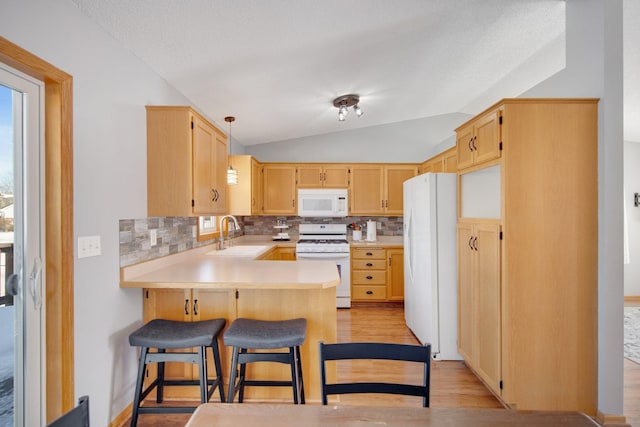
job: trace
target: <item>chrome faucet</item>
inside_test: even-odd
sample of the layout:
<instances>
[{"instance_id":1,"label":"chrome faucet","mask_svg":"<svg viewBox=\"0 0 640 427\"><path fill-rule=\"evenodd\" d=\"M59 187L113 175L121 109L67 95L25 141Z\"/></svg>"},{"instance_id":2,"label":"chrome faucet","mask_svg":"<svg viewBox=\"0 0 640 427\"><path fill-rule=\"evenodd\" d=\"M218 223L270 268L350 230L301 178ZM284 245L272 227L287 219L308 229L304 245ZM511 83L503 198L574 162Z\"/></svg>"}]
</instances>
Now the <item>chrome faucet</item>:
<instances>
[{"instance_id":1,"label":"chrome faucet","mask_svg":"<svg viewBox=\"0 0 640 427\"><path fill-rule=\"evenodd\" d=\"M224 244L223 223L226 218L227 220L232 219L234 224L234 230L235 230L239 231L240 229L237 219L232 215L225 215L220 218L219 224L220 240L219 239L220 245L220 250L224 250Z\"/></svg>"}]
</instances>

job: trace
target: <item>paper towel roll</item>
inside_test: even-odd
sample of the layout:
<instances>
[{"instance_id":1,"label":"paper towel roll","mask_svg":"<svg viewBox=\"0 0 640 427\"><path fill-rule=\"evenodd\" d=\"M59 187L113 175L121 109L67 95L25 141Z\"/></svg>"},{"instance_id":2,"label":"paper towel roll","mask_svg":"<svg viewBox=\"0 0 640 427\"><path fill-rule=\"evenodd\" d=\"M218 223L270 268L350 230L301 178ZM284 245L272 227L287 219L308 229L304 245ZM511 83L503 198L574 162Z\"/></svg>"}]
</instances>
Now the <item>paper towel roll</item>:
<instances>
[{"instance_id":1,"label":"paper towel roll","mask_svg":"<svg viewBox=\"0 0 640 427\"><path fill-rule=\"evenodd\" d=\"M375 221L367 221L367 241L375 241L376 239L376 228L377 226Z\"/></svg>"}]
</instances>

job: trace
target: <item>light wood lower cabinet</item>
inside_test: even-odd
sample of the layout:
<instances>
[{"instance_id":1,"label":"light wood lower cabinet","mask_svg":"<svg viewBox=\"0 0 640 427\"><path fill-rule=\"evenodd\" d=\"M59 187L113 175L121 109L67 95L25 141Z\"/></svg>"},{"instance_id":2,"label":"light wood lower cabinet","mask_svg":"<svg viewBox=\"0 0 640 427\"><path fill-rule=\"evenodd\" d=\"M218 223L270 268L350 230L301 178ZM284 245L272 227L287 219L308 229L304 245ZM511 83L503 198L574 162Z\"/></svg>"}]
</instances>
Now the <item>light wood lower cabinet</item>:
<instances>
[{"instance_id":1,"label":"light wood lower cabinet","mask_svg":"<svg viewBox=\"0 0 640 427\"><path fill-rule=\"evenodd\" d=\"M295 247L274 247L259 257L257 258L260 260L273 260L292 261L296 261L296 256Z\"/></svg>"},{"instance_id":2,"label":"light wood lower cabinet","mask_svg":"<svg viewBox=\"0 0 640 427\"><path fill-rule=\"evenodd\" d=\"M180 321L198 321L218 318L231 319L236 319L236 303L234 290L165 289L144 289L144 323L157 318ZM167 379L176 380L182 379L190 380L199 378L197 365L173 362L166 362L165 367L165 375ZM169 398L173 397L180 398L198 395L198 386L191 387L169 387L165 389L165 396ZM222 359L223 377L228 377L231 352L222 345L222 340L220 339L220 348ZM208 352L208 371L212 373L210 377L214 377L215 369L212 354ZM149 372L149 378L155 378L156 364L148 366Z\"/></svg>"},{"instance_id":3,"label":"light wood lower cabinet","mask_svg":"<svg viewBox=\"0 0 640 427\"><path fill-rule=\"evenodd\" d=\"M379 302L404 301L404 295L403 248L388 249L382 248L353 248L351 252L351 279L352 301L358 302L360 301Z\"/></svg>"},{"instance_id":4,"label":"light wood lower cabinet","mask_svg":"<svg viewBox=\"0 0 640 427\"><path fill-rule=\"evenodd\" d=\"M144 289L144 323L156 318L184 321L194 321L221 318L227 319L227 328L234 319L241 317L269 320L281 320L302 317L307 319L307 333L305 342L301 347L301 355L306 398L308 402L320 403L320 376L317 346L318 341L337 342L337 320L335 306L336 296L335 287L324 289L225 289L220 290L202 289ZM247 375L253 380L291 380L291 371L287 365L272 363L256 363L247 367ZM275 402L291 402L291 390L287 387L248 387L245 392L245 399ZM197 365L167 362L164 367L167 379L198 379ZM166 387L164 393L166 398L187 399L197 399L199 395L198 386L191 387ZM232 348L223 346L221 337L222 373L227 393ZM333 367L328 371L329 381L335 382L337 368ZM148 366L149 378L156 378L156 364ZM212 359L208 365L211 373L215 372ZM216 401L218 396L217 390L211 400Z\"/></svg>"}]
</instances>

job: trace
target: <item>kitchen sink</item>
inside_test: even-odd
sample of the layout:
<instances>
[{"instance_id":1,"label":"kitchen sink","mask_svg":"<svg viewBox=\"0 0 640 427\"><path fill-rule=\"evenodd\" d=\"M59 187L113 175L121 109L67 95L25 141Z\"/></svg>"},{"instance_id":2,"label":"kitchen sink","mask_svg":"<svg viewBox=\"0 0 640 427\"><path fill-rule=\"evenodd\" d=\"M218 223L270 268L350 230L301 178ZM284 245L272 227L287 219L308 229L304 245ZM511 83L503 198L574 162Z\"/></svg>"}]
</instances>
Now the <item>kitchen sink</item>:
<instances>
[{"instance_id":1,"label":"kitchen sink","mask_svg":"<svg viewBox=\"0 0 640 427\"><path fill-rule=\"evenodd\" d=\"M241 245L237 246L233 246L222 250L207 252L207 255L224 256L236 256L255 257L268 249L270 247L267 245Z\"/></svg>"}]
</instances>

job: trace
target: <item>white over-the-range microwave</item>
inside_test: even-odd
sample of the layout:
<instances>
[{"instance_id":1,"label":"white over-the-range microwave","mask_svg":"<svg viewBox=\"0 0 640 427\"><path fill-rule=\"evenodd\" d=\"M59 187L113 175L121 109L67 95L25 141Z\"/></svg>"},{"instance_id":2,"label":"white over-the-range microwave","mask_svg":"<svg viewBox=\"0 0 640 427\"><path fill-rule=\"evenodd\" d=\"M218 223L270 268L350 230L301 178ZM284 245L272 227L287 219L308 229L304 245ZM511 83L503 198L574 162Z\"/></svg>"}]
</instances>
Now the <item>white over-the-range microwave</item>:
<instances>
[{"instance_id":1,"label":"white over-the-range microwave","mask_svg":"<svg viewBox=\"0 0 640 427\"><path fill-rule=\"evenodd\" d=\"M302 217L346 217L348 214L348 189L298 189L298 215Z\"/></svg>"}]
</instances>

